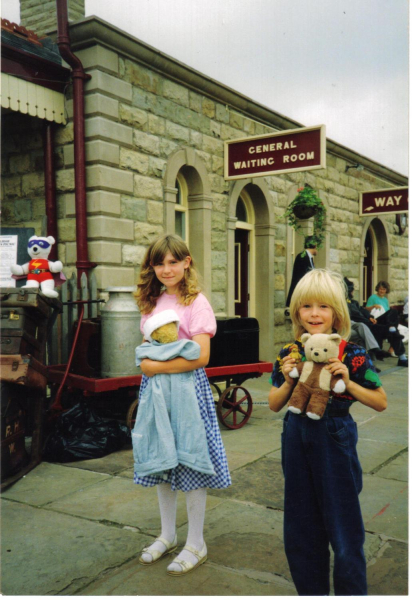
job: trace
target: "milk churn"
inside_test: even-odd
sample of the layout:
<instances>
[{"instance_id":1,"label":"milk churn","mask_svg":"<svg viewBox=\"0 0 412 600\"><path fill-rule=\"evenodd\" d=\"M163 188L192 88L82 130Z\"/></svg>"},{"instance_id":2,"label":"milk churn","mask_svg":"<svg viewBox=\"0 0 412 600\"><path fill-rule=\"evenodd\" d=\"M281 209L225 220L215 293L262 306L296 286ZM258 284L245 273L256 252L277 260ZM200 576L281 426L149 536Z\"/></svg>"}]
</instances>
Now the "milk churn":
<instances>
[{"instance_id":1,"label":"milk churn","mask_svg":"<svg viewBox=\"0 0 412 600\"><path fill-rule=\"evenodd\" d=\"M109 294L109 299L101 310L102 345L101 362L101 377L119 377L137 374L141 372L135 365L135 348L142 343L143 336L140 331L141 316L132 294L135 288L131 287L109 287L104 291Z\"/></svg>"}]
</instances>

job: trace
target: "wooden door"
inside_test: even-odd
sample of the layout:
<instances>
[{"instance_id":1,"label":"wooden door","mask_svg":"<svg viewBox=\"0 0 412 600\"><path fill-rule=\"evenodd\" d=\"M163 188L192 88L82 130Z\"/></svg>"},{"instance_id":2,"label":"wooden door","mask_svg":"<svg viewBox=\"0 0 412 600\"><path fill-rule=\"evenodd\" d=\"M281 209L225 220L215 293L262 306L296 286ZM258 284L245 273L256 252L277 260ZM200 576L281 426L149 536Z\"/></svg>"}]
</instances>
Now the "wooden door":
<instances>
[{"instance_id":1,"label":"wooden door","mask_svg":"<svg viewBox=\"0 0 412 600\"><path fill-rule=\"evenodd\" d=\"M364 255L363 270L364 271L363 276L364 281L363 282L364 287L363 294L363 301L366 302L369 296L373 294L373 241L370 229L367 232L365 239Z\"/></svg>"},{"instance_id":2,"label":"wooden door","mask_svg":"<svg viewBox=\"0 0 412 600\"><path fill-rule=\"evenodd\" d=\"M235 315L241 317L245 317L249 316L249 235L249 231L244 229L236 229L235 234Z\"/></svg>"}]
</instances>

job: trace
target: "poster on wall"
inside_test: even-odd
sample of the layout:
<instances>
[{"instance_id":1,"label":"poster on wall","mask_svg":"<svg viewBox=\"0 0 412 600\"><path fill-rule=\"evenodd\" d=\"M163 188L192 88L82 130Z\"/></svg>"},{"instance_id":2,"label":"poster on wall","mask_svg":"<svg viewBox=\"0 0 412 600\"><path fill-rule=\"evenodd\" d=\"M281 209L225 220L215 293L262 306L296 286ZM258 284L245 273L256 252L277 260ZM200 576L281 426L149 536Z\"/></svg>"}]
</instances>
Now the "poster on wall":
<instances>
[{"instance_id":1,"label":"poster on wall","mask_svg":"<svg viewBox=\"0 0 412 600\"><path fill-rule=\"evenodd\" d=\"M17 259L18 235L0 235L0 287L16 287L16 280L12 278L12 274L10 268L11 265L17 263Z\"/></svg>"}]
</instances>

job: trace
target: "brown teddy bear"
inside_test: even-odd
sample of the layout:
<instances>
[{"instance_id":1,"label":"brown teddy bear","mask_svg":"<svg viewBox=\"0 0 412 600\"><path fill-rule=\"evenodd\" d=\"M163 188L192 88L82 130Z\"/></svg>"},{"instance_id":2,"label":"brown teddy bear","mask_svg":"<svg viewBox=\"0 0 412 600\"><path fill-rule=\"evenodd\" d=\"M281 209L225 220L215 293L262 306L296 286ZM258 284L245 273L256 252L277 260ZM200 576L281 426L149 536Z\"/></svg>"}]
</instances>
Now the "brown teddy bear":
<instances>
[{"instance_id":1,"label":"brown teddy bear","mask_svg":"<svg viewBox=\"0 0 412 600\"><path fill-rule=\"evenodd\" d=\"M152 339L162 344L166 344L172 342L178 341L178 324L175 320L174 322L167 323L163 325L154 330L151 334Z\"/></svg>"},{"instance_id":2,"label":"brown teddy bear","mask_svg":"<svg viewBox=\"0 0 412 600\"><path fill-rule=\"evenodd\" d=\"M305 350L306 361L301 362L288 374L292 378L300 378L288 403L288 409L297 414L304 412L311 419L318 420L323 416L331 391L337 394L343 393L346 388L341 376L334 376L325 367L329 358L337 358L339 354L339 347L341 340L341 336L335 333L329 335L320 333L312 335L307 333L302 335L301 340Z\"/></svg>"},{"instance_id":3,"label":"brown teddy bear","mask_svg":"<svg viewBox=\"0 0 412 600\"><path fill-rule=\"evenodd\" d=\"M172 309L168 309L155 314L146 321L143 327L144 338L149 342L154 340L161 344L165 344L178 341L179 318L176 312Z\"/></svg>"}]
</instances>

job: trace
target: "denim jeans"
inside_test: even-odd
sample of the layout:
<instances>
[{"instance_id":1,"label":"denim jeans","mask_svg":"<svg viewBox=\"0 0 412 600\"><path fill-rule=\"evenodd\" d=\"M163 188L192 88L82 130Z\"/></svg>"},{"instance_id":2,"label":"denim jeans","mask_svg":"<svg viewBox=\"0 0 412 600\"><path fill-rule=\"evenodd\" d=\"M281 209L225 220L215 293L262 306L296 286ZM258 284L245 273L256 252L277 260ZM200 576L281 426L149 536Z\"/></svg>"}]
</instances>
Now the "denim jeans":
<instances>
[{"instance_id":1,"label":"denim jeans","mask_svg":"<svg viewBox=\"0 0 412 600\"><path fill-rule=\"evenodd\" d=\"M288 412L285 417L282 436L282 464L285 480L284 535L285 550L293 580L299 595L328 595L330 590L329 576L330 566L329 543L334 551L334 570L333 575L335 595L367 595L366 564L363 548L365 534L358 496L362 488L362 470L356 452L357 426L350 415L328 417L328 410L346 406L342 401L333 400L322 419L318 421Z\"/></svg>"}]
</instances>

